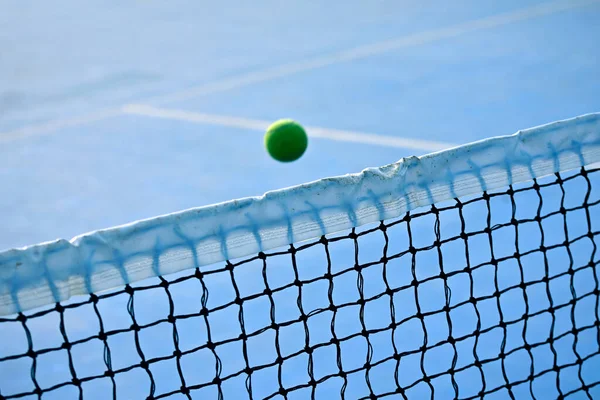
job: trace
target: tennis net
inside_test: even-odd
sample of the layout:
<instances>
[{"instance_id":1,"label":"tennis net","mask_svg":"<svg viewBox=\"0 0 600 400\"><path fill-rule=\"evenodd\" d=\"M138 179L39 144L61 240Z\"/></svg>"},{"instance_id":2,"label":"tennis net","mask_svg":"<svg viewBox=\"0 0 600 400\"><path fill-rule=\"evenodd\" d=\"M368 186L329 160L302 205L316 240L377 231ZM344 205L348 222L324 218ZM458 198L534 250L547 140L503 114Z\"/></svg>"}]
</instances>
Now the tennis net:
<instances>
[{"instance_id":1,"label":"tennis net","mask_svg":"<svg viewBox=\"0 0 600 400\"><path fill-rule=\"evenodd\" d=\"M70 242L58 241L0 254L0 311L0 399L35 398L216 399L391 398L600 398L600 284L597 239L600 234L600 171L597 167L600 132L599 115L590 115L416 159L353 176L317 182L249 201L240 211L248 225L226 228L236 214L224 205L194 210L79 237ZM220 223L194 231L199 218L219 218ZM273 204L283 205L283 219L274 211ZM353 199L352 205L340 200L340 192ZM387 185L397 188L402 175L402 188L391 194ZM341 203L338 208L328 208L327 202ZM460 173L461 164L470 174Z\"/></svg>"}]
</instances>

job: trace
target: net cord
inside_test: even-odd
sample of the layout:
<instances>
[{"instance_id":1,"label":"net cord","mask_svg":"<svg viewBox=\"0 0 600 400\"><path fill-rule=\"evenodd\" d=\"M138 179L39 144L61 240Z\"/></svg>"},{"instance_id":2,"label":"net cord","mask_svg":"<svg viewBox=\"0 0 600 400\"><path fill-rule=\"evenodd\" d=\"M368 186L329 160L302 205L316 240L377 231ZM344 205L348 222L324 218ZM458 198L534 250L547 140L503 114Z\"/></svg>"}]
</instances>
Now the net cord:
<instances>
[{"instance_id":1,"label":"net cord","mask_svg":"<svg viewBox=\"0 0 600 400\"><path fill-rule=\"evenodd\" d=\"M420 157L409 157L383 167L366 169L359 173L325 179L248 198L192 209L78 236L69 241L63 239L0 253L0 315L7 315L66 300L75 295L91 294L133 283L154 276L160 276L242 257L367 224L396 217L419 207L519 183L600 162L600 113L593 113L517 132L512 135L492 138Z\"/></svg>"}]
</instances>

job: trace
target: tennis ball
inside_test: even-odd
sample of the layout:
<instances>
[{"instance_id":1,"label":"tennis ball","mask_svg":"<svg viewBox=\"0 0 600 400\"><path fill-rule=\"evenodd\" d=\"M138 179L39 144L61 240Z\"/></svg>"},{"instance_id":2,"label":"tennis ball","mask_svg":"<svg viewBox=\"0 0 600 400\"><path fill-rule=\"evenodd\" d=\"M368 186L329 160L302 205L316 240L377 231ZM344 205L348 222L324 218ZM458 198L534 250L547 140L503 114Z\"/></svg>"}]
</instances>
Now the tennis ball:
<instances>
[{"instance_id":1,"label":"tennis ball","mask_svg":"<svg viewBox=\"0 0 600 400\"><path fill-rule=\"evenodd\" d=\"M289 119L283 119L273 123L267 130L264 139L265 146L269 154L276 160L283 162L289 162L294 161L301 157L307 148L308 143L308 139L305 131L301 125L294 121Z\"/></svg>"}]
</instances>

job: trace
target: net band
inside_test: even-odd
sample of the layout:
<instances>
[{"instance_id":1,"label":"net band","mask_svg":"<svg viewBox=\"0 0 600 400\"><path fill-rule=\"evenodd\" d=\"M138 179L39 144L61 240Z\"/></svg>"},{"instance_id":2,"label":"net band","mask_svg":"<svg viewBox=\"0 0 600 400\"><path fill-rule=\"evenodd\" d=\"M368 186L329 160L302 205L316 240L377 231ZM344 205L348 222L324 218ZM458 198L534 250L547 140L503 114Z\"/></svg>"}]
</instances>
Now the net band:
<instances>
[{"instance_id":1,"label":"net band","mask_svg":"<svg viewBox=\"0 0 600 400\"><path fill-rule=\"evenodd\" d=\"M417 209L402 216L247 257L139 282L0 319L0 357L0 400L27 399L188 399L442 399L510 398L515 399L592 399L600 397L600 290L598 239L600 235L600 169L583 168Z\"/></svg>"},{"instance_id":2,"label":"net band","mask_svg":"<svg viewBox=\"0 0 600 400\"><path fill-rule=\"evenodd\" d=\"M595 113L518 132L514 135L490 139L421 157L410 157L380 168L367 169L358 174L320 180L312 183L268 193L261 197L249 198L185 211L79 236L70 241L61 240L0 253L0 315L7 315L66 300L75 295L95 293L133 283L152 276L159 276L250 255L373 222L394 218L416 208L475 193L479 193L600 162L600 114Z\"/></svg>"}]
</instances>

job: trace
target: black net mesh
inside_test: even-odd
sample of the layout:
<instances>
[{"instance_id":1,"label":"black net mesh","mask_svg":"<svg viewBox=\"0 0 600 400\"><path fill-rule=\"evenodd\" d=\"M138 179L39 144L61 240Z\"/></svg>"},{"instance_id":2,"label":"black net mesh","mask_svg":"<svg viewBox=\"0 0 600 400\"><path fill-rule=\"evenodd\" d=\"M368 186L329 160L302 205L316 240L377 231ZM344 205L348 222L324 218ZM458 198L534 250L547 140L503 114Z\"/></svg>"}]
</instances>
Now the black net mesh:
<instances>
[{"instance_id":1,"label":"black net mesh","mask_svg":"<svg viewBox=\"0 0 600 400\"><path fill-rule=\"evenodd\" d=\"M600 304L597 240L600 229L600 198L597 169L581 169L470 198L457 199L406 214L401 218L291 246L289 248L167 277L162 277L114 291L78 298L43 309L0 319L0 398L196 399L431 398L600 398Z\"/></svg>"}]
</instances>

